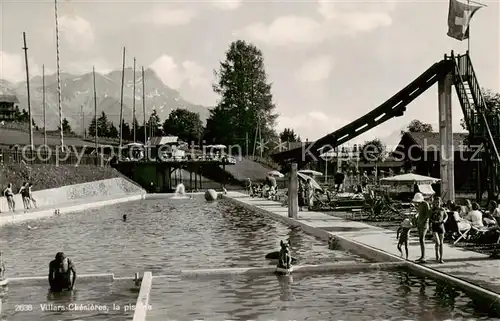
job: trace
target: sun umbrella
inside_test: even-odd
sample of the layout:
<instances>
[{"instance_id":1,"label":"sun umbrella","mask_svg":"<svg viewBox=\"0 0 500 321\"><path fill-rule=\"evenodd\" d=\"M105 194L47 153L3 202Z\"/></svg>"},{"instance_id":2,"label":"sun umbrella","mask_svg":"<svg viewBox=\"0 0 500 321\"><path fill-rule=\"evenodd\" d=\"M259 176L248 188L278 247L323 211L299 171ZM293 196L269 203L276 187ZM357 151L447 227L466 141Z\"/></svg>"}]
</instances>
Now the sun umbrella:
<instances>
[{"instance_id":1,"label":"sun umbrella","mask_svg":"<svg viewBox=\"0 0 500 321\"><path fill-rule=\"evenodd\" d=\"M268 171L267 176L268 176L281 178L285 176L284 175L278 171L276 170L274 170L269 172Z\"/></svg>"},{"instance_id":2,"label":"sun umbrella","mask_svg":"<svg viewBox=\"0 0 500 321\"><path fill-rule=\"evenodd\" d=\"M304 174L312 176L323 176L323 173L317 171L306 169L308 170L300 170L297 172Z\"/></svg>"},{"instance_id":3,"label":"sun umbrella","mask_svg":"<svg viewBox=\"0 0 500 321\"><path fill-rule=\"evenodd\" d=\"M400 184L415 184L415 183L420 185L429 184L433 184L440 181L440 179L435 178L416 174L410 173L406 174L398 175L390 177L384 178L383 178L379 181L382 183L395 185Z\"/></svg>"},{"instance_id":4,"label":"sun umbrella","mask_svg":"<svg viewBox=\"0 0 500 321\"><path fill-rule=\"evenodd\" d=\"M310 179L312 182L313 187L318 190L322 190L321 186L311 177L300 172L297 172L297 174L298 178L306 182Z\"/></svg>"}]
</instances>

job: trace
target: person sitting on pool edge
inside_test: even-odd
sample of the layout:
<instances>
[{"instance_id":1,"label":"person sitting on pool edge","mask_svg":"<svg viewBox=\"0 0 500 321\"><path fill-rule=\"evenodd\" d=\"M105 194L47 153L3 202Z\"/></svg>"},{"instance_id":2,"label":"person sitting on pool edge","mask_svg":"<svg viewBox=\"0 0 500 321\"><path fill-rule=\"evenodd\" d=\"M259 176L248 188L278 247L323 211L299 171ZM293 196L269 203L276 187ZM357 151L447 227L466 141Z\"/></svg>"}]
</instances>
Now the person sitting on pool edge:
<instances>
[{"instance_id":1,"label":"person sitting on pool edge","mask_svg":"<svg viewBox=\"0 0 500 321\"><path fill-rule=\"evenodd\" d=\"M65 256L63 252L58 252L55 257L55 259L50 262L49 267L49 276L48 276L50 287L52 292L61 292L65 290L73 290L76 279L76 272L73 264L70 259Z\"/></svg>"}]
</instances>

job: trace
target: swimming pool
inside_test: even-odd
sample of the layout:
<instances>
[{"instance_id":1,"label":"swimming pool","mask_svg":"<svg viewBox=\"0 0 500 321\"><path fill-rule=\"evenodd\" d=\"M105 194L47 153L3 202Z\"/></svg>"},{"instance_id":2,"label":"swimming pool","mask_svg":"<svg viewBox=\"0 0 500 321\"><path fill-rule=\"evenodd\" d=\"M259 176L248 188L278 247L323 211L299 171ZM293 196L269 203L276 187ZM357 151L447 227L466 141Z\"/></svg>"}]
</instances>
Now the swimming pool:
<instances>
[{"instance_id":1,"label":"swimming pool","mask_svg":"<svg viewBox=\"0 0 500 321\"><path fill-rule=\"evenodd\" d=\"M75 263L79 274L112 272L117 276L133 276L134 272L152 271L154 275L168 275L183 269L261 266L271 264L264 259L265 254L278 249L280 239L291 239L293 255L303 264L367 262L362 258L342 250L330 250L325 242L256 213L237 206L226 200L207 204L201 196L190 200L178 200L167 198L133 202L19 224L1 227L0 247L4 252L8 276L46 275L49 262L58 251L64 251ZM293 275L292 280L272 275L199 278L182 278L173 275L153 279L148 320L258 320L448 320L464 320L472 318L479 320L496 320L486 314L486 309L461 292L429 280L419 279L403 271L374 271L361 273ZM78 303L107 305L109 312L83 311L68 313L41 311L40 305L55 300L47 297L47 286L13 285L4 297L4 315L10 320L130 320L133 311L124 311L124 306L135 303L138 294L129 281L77 284L77 296L65 299ZM16 304L30 304L38 308L32 312L15 312ZM128 222L121 221L123 213L128 215ZM112 311L113 303L123 308Z\"/></svg>"},{"instance_id":2,"label":"swimming pool","mask_svg":"<svg viewBox=\"0 0 500 321\"><path fill-rule=\"evenodd\" d=\"M117 276L133 276L134 272L152 271L154 275L167 274L175 270L198 268L262 266L270 263L263 259L266 253L279 249L279 240L289 238L293 245L293 255L298 258L300 264L311 264L329 262L366 261L345 251L330 251L325 242L265 217L234 205L226 200L208 203L200 196L191 200L176 200L168 198L124 203L108 207L2 227L1 232L0 247L3 251L8 276L23 276L46 275L49 261L53 259L57 252L62 251L73 260L79 273L113 273ZM128 222L121 222L122 214L128 214Z\"/></svg>"},{"instance_id":3,"label":"swimming pool","mask_svg":"<svg viewBox=\"0 0 500 321\"><path fill-rule=\"evenodd\" d=\"M209 321L214 320L338 320L351 321L414 320L436 321L451 320L500 320L488 315L488 307L479 305L464 293L431 280L418 278L402 270L355 273L311 275L297 274L292 277L270 275L264 276L246 276L242 275L231 278L196 279L162 278L154 279L150 302L152 310L148 313L148 321L176 320L181 321L204 320Z\"/></svg>"},{"instance_id":4,"label":"swimming pool","mask_svg":"<svg viewBox=\"0 0 500 321\"><path fill-rule=\"evenodd\" d=\"M123 280L123 281L80 283L73 295L54 296L48 294L48 287L44 285L33 285L25 284L12 286L1 296L2 304L2 313L0 313L0 320L30 321L35 320L43 321L66 320L83 320L106 321L130 320L135 312L130 308L136 305L137 289L131 280Z\"/></svg>"}]
</instances>

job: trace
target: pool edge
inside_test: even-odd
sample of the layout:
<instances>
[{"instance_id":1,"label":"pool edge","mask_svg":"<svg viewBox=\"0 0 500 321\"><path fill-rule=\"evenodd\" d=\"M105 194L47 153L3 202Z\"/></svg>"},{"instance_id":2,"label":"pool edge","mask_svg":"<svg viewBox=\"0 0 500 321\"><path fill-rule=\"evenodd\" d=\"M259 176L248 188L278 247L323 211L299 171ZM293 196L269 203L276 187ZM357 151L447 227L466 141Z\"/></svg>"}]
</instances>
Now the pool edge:
<instances>
[{"instance_id":1,"label":"pool edge","mask_svg":"<svg viewBox=\"0 0 500 321\"><path fill-rule=\"evenodd\" d=\"M272 212L244 202L225 194L224 198L236 204L245 208L259 213L290 226L298 226L306 233L324 240L328 240L333 235L341 248L368 259L378 262L404 262L404 266L409 270L418 276L427 277L437 280L446 282L462 290L467 293L486 299L492 302L491 306L500 312L500 294L499 294L453 276L438 271L431 268L402 259L392 254L376 248L346 238L320 228L310 226L305 222L277 214Z\"/></svg>"}]
</instances>

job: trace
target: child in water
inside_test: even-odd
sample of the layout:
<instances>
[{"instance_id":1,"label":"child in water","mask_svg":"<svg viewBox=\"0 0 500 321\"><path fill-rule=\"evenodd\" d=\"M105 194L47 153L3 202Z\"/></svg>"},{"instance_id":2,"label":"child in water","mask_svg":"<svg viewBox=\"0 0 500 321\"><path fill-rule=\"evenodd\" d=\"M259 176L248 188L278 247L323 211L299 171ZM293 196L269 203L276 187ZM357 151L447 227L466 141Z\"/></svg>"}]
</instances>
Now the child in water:
<instances>
[{"instance_id":1,"label":"child in water","mask_svg":"<svg viewBox=\"0 0 500 321\"><path fill-rule=\"evenodd\" d=\"M406 259L408 259L408 239L410 230L413 226L413 225L410 220L411 219L405 218L402 222L400 226L397 231L397 235L398 243L397 248L400 253L401 253L401 257L403 256L402 247L404 244L405 248Z\"/></svg>"}]
</instances>

